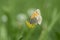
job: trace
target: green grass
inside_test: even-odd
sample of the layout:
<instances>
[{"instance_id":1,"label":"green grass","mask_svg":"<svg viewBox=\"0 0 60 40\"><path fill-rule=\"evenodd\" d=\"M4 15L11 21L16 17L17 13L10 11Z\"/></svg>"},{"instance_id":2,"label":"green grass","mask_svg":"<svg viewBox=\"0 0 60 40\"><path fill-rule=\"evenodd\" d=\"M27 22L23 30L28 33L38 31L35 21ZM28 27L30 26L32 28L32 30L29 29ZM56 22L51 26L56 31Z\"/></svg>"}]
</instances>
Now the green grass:
<instances>
[{"instance_id":1,"label":"green grass","mask_svg":"<svg viewBox=\"0 0 60 40\"><path fill-rule=\"evenodd\" d=\"M60 0L0 0L0 40L60 40ZM29 29L25 23L28 18L29 20L30 15L29 17L28 10L32 11L30 10L34 10L32 9L40 9L42 17L43 21L42 19L42 23L43 24L39 25L34 26L37 28Z\"/></svg>"}]
</instances>

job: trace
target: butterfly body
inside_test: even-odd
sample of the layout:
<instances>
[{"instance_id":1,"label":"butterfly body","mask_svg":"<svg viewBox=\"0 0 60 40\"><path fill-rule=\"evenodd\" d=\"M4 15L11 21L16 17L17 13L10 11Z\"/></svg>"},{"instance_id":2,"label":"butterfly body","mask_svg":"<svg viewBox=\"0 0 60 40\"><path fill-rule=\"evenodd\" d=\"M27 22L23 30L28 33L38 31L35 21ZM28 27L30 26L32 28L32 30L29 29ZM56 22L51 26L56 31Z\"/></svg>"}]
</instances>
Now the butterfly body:
<instances>
[{"instance_id":1,"label":"butterfly body","mask_svg":"<svg viewBox=\"0 0 60 40\"><path fill-rule=\"evenodd\" d=\"M37 20L38 19L34 18L30 20L30 24L33 24L37 23Z\"/></svg>"}]
</instances>

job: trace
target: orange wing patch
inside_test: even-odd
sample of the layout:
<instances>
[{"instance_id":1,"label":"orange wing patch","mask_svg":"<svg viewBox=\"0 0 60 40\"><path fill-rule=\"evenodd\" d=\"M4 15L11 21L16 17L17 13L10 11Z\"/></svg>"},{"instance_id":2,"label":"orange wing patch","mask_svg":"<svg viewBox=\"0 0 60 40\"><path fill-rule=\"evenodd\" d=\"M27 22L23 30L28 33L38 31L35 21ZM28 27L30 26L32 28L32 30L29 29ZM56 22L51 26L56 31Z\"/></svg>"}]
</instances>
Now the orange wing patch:
<instances>
[{"instance_id":1,"label":"orange wing patch","mask_svg":"<svg viewBox=\"0 0 60 40\"><path fill-rule=\"evenodd\" d=\"M37 11L36 11L32 14L31 19L32 19L38 16L39 15Z\"/></svg>"}]
</instances>

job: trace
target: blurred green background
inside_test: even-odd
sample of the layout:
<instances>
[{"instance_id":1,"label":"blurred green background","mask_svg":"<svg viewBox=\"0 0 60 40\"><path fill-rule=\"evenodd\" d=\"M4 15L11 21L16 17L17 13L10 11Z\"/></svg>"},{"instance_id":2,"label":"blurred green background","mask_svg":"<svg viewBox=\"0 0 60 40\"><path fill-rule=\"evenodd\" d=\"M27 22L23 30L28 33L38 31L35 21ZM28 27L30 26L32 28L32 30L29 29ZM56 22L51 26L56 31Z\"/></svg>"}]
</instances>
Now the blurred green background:
<instances>
[{"instance_id":1,"label":"blurred green background","mask_svg":"<svg viewBox=\"0 0 60 40\"><path fill-rule=\"evenodd\" d=\"M0 40L60 40L60 0L0 0ZM36 9L40 9L42 17L43 21L42 19L42 24L40 25L36 25L36 28L34 28L32 29L33 28L28 28L26 25L25 21L28 19L30 18L28 17L30 17L32 12L34 12L32 11Z\"/></svg>"}]
</instances>

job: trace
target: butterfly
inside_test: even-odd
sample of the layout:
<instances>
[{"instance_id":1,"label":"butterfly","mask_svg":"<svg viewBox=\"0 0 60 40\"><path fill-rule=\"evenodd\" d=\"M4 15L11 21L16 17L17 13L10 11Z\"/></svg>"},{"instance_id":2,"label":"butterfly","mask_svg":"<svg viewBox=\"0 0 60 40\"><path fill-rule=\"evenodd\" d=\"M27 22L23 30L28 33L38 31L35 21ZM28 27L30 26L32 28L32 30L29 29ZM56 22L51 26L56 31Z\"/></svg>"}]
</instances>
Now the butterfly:
<instances>
[{"instance_id":1,"label":"butterfly","mask_svg":"<svg viewBox=\"0 0 60 40\"><path fill-rule=\"evenodd\" d=\"M32 28L34 28L36 24L37 24L41 25L42 21L42 18L41 13L39 9L36 9L32 14L30 17L30 19L31 20L27 21L26 22L27 27Z\"/></svg>"},{"instance_id":2,"label":"butterfly","mask_svg":"<svg viewBox=\"0 0 60 40\"><path fill-rule=\"evenodd\" d=\"M39 24L40 25L42 21L42 17L39 9L36 9L32 14L30 18L30 24Z\"/></svg>"}]
</instances>

